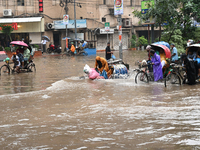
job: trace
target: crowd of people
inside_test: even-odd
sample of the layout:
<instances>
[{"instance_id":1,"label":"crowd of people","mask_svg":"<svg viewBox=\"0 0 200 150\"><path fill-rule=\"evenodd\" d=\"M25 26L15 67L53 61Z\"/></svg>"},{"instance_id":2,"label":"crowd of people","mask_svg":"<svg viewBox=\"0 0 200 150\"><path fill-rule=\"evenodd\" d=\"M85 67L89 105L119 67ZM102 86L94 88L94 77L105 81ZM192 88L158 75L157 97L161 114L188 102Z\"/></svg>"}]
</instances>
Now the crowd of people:
<instances>
[{"instance_id":1,"label":"crowd of people","mask_svg":"<svg viewBox=\"0 0 200 150\"><path fill-rule=\"evenodd\" d=\"M71 42L69 47L68 45L68 47L69 49L72 54L78 54L82 51L83 51L85 47L86 49L87 43L87 42L82 40L83 41L77 41L77 47L75 47L74 42Z\"/></svg>"},{"instance_id":2,"label":"crowd of people","mask_svg":"<svg viewBox=\"0 0 200 150\"><path fill-rule=\"evenodd\" d=\"M174 63L180 63L177 50L174 43L170 45L171 49L171 58L167 59L163 49L158 50L160 51L155 50L149 45L147 46L148 58L147 62L151 62L153 68L154 80L155 81L157 81L162 80L165 75L167 70L168 70L169 64L169 62ZM196 52L191 50L188 51L187 54L182 54L181 61L182 59L182 63L181 65L186 68L189 67L185 65L188 65L192 67L193 67L196 73L194 73L190 76L194 76L195 80L196 78L200 78L200 47ZM187 71L188 73L188 74L192 71ZM192 65L194 66L191 66Z\"/></svg>"}]
</instances>

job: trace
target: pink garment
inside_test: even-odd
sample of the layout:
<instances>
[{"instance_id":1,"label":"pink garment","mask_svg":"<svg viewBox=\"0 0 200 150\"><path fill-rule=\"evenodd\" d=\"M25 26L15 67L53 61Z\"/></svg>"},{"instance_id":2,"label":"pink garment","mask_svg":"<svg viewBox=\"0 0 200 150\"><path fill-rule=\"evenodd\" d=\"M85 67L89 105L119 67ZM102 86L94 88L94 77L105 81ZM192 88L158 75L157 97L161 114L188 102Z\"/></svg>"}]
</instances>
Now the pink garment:
<instances>
[{"instance_id":1,"label":"pink garment","mask_svg":"<svg viewBox=\"0 0 200 150\"><path fill-rule=\"evenodd\" d=\"M106 79L102 76L99 76L95 79Z\"/></svg>"},{"instance_id":2,"label":"pink garment","mask_svg":"<svg viewBox=\"0 0 200 150\"><path fill-rule=\"evenodd\" d=\"M93 79L95 79L99 76L100 76L98 72L93 68L91 68L89 72L89 79L95 80Z\"/></svg>"}]
</instances>

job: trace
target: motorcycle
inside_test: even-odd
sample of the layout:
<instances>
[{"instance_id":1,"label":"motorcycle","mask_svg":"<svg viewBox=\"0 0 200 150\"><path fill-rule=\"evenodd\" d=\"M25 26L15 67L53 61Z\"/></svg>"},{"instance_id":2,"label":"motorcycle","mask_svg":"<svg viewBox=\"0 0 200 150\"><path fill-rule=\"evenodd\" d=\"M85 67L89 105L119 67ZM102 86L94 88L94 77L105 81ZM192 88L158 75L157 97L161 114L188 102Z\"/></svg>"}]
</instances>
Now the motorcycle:
<instances>
[{"instance_id":1,"label":"motorcycle","mask_svg":"<svg viewBox=\"0 0 200 150\"><path fill-rule=\"evenodd\" d=\"M61 48L58 44L58 46L56 46L50 43L49 46L48 50L47 48L47 53L49 53L49 54L53 52L53 53L57 53L60 54L61 52Z\"/></svg>"}]
</instances>

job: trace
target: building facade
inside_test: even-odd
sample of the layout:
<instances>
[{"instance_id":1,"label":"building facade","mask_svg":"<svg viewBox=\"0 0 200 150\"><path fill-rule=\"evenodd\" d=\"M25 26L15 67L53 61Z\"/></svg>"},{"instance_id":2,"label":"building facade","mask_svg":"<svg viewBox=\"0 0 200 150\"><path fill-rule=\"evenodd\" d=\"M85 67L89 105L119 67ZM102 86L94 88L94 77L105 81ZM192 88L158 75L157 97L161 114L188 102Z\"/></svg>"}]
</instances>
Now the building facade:
<instances>
[{"instance_id":1,"label":"building facade","mask_svg":"<svg viewBox=\"0 0 200 150\"><path fill-rule=\"evenodd\" d=\"M43 0L43 12L39 12L39 0L0 0L0 7L2 11L0 14L0 24L11 24L15 26L14 30L11 35L12 40L21 40L24 38L26 42L30 42L30 44L41 44L41 39L42 35L46 35L50 38L50 42L54 43L56 45L61 45L63 50L65 46L64 36L65 37L75 38L75 34L74 19L76 14L77 37L82 40L89 41L95 41L90 45L97 48L97 50L101 50L105 49L108 40L111 44L111 48L118 50L119 46L119 42L117 24L118 26L117 17L118 16L114 16L114 0L75 0L75 4L73 0ZM147 27L140 27L138 24L139 20L132 15L133 8L140 10L141 8L141 0L124 0L124 13L122 16L123 23L122 30L122 41L123 49L128 49L130 46L130 40L133 34L139 34L146 30L147 33ZM67 27L67 34L66 31L66 27L62 22L64 13L66 15L66 1L67 3L67 13L69 16L69 23ZM110 22L110 28L112 32L109 32L107 37L107 32L104 31L105 27L105 22ZM7 39L1 34L0 42L7 42L3 44L9 43L9 39Z\"/></svg>"}]
</instances>

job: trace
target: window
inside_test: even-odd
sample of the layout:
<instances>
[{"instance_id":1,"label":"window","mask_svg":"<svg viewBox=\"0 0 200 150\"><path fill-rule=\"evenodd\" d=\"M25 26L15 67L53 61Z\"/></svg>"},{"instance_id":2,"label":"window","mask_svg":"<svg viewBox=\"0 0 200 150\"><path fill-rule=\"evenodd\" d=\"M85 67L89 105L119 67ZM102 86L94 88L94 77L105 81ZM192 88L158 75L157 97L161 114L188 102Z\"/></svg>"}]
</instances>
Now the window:
<instances>
[{"instance_id":1,"label":"window","mask_svg":"<svg viewBox=\"0 0 200 150\"><path fill-rule=\"evenodd\" d=\"M27 6L33 6L34 1L32 0L26 0L27 4Z\"/></svg>"},{"instance_id":2,"label":"window","mask_svg":"<svg viewBox=\"0 0 200 150\"><path fill-rule=\"evenodd\" d=\"M17 5L20 6L24 6L24 0L17 0Z\"/></svg>"},{"instance_id":3,"label":"window","mask_svg":"<svg viewBox=\"0 0 200 150\"><path fill-rule=\"evenodd\" d=\"M0 0L0 6L6 6L6 0Z\"/></svg>"},{"instance_id":4,"label":"window","mask_svg":"<svg viewBox=\"0 0 200 150\"><path fill-rule=\"evenodd\" d=\"M54 6L59 5L60 1L61 0L52 0L52 5Z\"/></svg>"},{"instance_id":5,"label":"window","mask_svg":"<svg viewBox=\"0 0 200 150\"><path fill-rule=\"evenodd\" d=\"M106 4L106 0L103 0L103 4L105 5Z\"/></svg>"}]
</instances>

